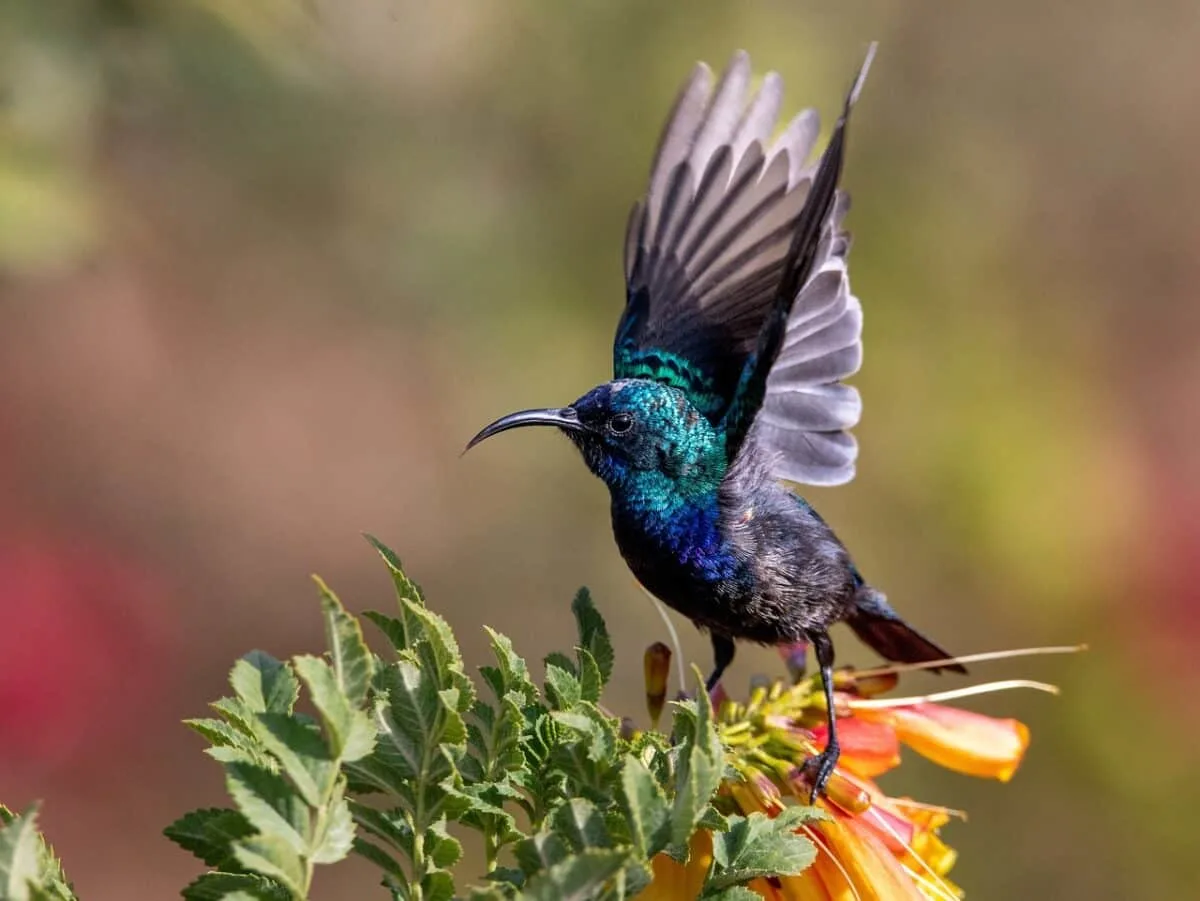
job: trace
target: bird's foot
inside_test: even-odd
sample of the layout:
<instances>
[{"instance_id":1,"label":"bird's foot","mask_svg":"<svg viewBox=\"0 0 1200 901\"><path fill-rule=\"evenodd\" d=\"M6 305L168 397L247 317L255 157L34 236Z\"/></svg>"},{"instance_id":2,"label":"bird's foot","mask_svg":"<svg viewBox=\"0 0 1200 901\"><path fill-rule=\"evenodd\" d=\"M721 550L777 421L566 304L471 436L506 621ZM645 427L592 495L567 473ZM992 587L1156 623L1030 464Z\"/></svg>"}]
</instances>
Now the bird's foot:
<instances>
[{"instance_id":1,"label":"bird's foot","mask_svg":"<svg viewBox=\"0 0 1200 901\"><path fill-rule=\"evenodd\" d=\"M832 775L840 755L840 749L835 745L830 745L822 752L807 759L803 766L804 775L812 787L810 799L810 804L815 805L818 798L824 791L826 784Z\"/></svg>"}]
</instances>

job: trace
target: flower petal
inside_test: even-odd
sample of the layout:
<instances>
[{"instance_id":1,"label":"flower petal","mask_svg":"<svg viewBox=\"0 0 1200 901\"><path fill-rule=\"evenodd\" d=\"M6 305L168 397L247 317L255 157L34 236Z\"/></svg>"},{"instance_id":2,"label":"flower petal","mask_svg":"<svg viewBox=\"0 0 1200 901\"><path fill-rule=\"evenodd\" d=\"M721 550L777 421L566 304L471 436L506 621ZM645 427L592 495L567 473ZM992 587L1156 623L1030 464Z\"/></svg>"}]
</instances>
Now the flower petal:
<instances>
[{"instance_id":1,"label":"flower petal","mask_svg":"<svg viewBox=\"0 0 1200 901\"><path fill-rule=\"evenodd\" d=\"M634 901L694 901L699 895L712 861L712 839L710 831L702 829L693 834L689 844L689 857L686 864L680 864L664 852L659 854L650 861L653 875L651 884L636 896Z\"/></svg>"},{"instance_id":2,"label":"flower petal","mask_svg":"<svg viewBox=\"0 0 1200 901\"><path fill-rule=\"evenodd\" d=\"M1000 719L961 709L933 703L919 703L910 706L855 710L856 716L866 719L891 723L901 741L932 761L957 772L1008 781L1019 766L1029 742L1029 729L1016 719Z\"/></svg>"},{"instance_id":3,"label":"flower petal","mask_svg":"<svg viewBox=\"0 0 1200 901\"><path fill-rule=\"evenodd\" d=\"M838 717L837 724L839 741L841 749L838 765L855 775L869 780L895 768L900 762L900 743L895 730L889 723L855 717ZM811 729L814 741L823 750L827 742L828 728L822 724Z\"/></svg>"}]
</instances>

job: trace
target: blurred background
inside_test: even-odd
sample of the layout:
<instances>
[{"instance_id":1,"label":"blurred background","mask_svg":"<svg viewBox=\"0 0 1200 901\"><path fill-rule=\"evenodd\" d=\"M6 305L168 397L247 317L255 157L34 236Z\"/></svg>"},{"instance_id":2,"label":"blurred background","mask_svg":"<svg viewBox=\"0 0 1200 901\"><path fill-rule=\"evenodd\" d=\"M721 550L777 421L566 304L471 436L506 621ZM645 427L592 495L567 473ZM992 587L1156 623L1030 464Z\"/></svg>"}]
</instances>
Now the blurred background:
<instances>
[{"instance_id":1,"label":"blurred background","mask_svg":"<svg viewBox=\"0 0 1200 901\"><path fill-rule=\"evenodd\" d=\"M44 798L43 824L85 898L171 898L200 868L159 831L185 809L220 802L220 772L181 721L221 694L233 659L256 645L281 656L320 647L320 626L309 572L320 572L355 610L391 606L389 580L358 532L368 530L390 543L456 629L472 664L484 661L486 621L535 660L572 641L571 594L591 585L619 649L613 708L641 711L640 652L664 631L611 543L607 494L564 441L542 432L517 433L460 459L462 444L485 421L516 408L564 403L609 376L611 332L623 300L620 260L624 220L644 181L663 115L696 58L721 66L736 47L785 76L790 112L813 103L829 118L869 38L883 42L853 132L846 183L853 195L853 282L867 313L859 478L848 487L811 492L871 577L915 623L958 652L1087 641L1089 654L976 666L976 678L1028 676L1061 684L1062 698L1008 693L971 706L1028 721L1035 740L1011 786L974 782L910 759L885 787L972 813L943 834L963 854L953 876L975 898L1156 898L1195 892L1200 714L1194 653L1200 637L1200 306L1200 106L1196 99L1200 10L1192 0L979 3L422 3L403 0L7 0L0 8L0 798L14 808ZM374 873L354 863L319 877L322 898L370 894ZM772 653L745 649L728 683L735 692L756 672L782 672ZM707 665L708 642L681 622L686 651ZM840 661L868 663L872 657L841 631Z\"/></svg>"}]
</instances>

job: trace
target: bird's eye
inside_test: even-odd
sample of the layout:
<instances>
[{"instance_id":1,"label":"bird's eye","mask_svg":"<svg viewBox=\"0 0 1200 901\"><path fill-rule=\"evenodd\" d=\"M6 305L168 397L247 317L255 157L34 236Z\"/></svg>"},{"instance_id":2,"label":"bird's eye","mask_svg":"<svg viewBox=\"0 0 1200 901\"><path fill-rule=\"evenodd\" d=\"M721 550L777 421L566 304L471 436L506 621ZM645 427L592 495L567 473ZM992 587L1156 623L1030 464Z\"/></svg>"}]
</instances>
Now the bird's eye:
<instances>
[{"instance_id":1,"label":"bird's eye","mask_svg":"<svg viewBox=\"0 0 1200 901\"><path fill-rule=\"evenodd\" d=\"M633 419L631 415L624 413L618 413L609 420L608 426L611 432L615 434L623 434L629 431L632 427L633 423Z\"/></svg>"}]
</instances>

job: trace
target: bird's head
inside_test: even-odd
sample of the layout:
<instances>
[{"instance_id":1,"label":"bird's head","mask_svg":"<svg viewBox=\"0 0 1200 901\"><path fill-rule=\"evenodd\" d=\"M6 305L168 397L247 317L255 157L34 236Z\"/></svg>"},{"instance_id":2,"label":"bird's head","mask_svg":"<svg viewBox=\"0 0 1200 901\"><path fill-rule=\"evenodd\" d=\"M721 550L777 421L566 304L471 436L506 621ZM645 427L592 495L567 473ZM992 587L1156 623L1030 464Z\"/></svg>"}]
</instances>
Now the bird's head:
<instances>
[{"instance_id":1,"label":"bird's head","mask_svg":"<svg viewBox=\"0 0 1200 901\"><path fill-rule=\"evenodd\" d=\"M614 489L634 481L666 477L685 493L717 486L725 466L724 438L679 389L655 381L640 379L627 379L600 384L567 407L525 410L500 418L482 429L467 445L468 450L494 434L514 428L534 425L553 426L565 433L580 450L589 469Z\"/></svg>"}]
</instances>

